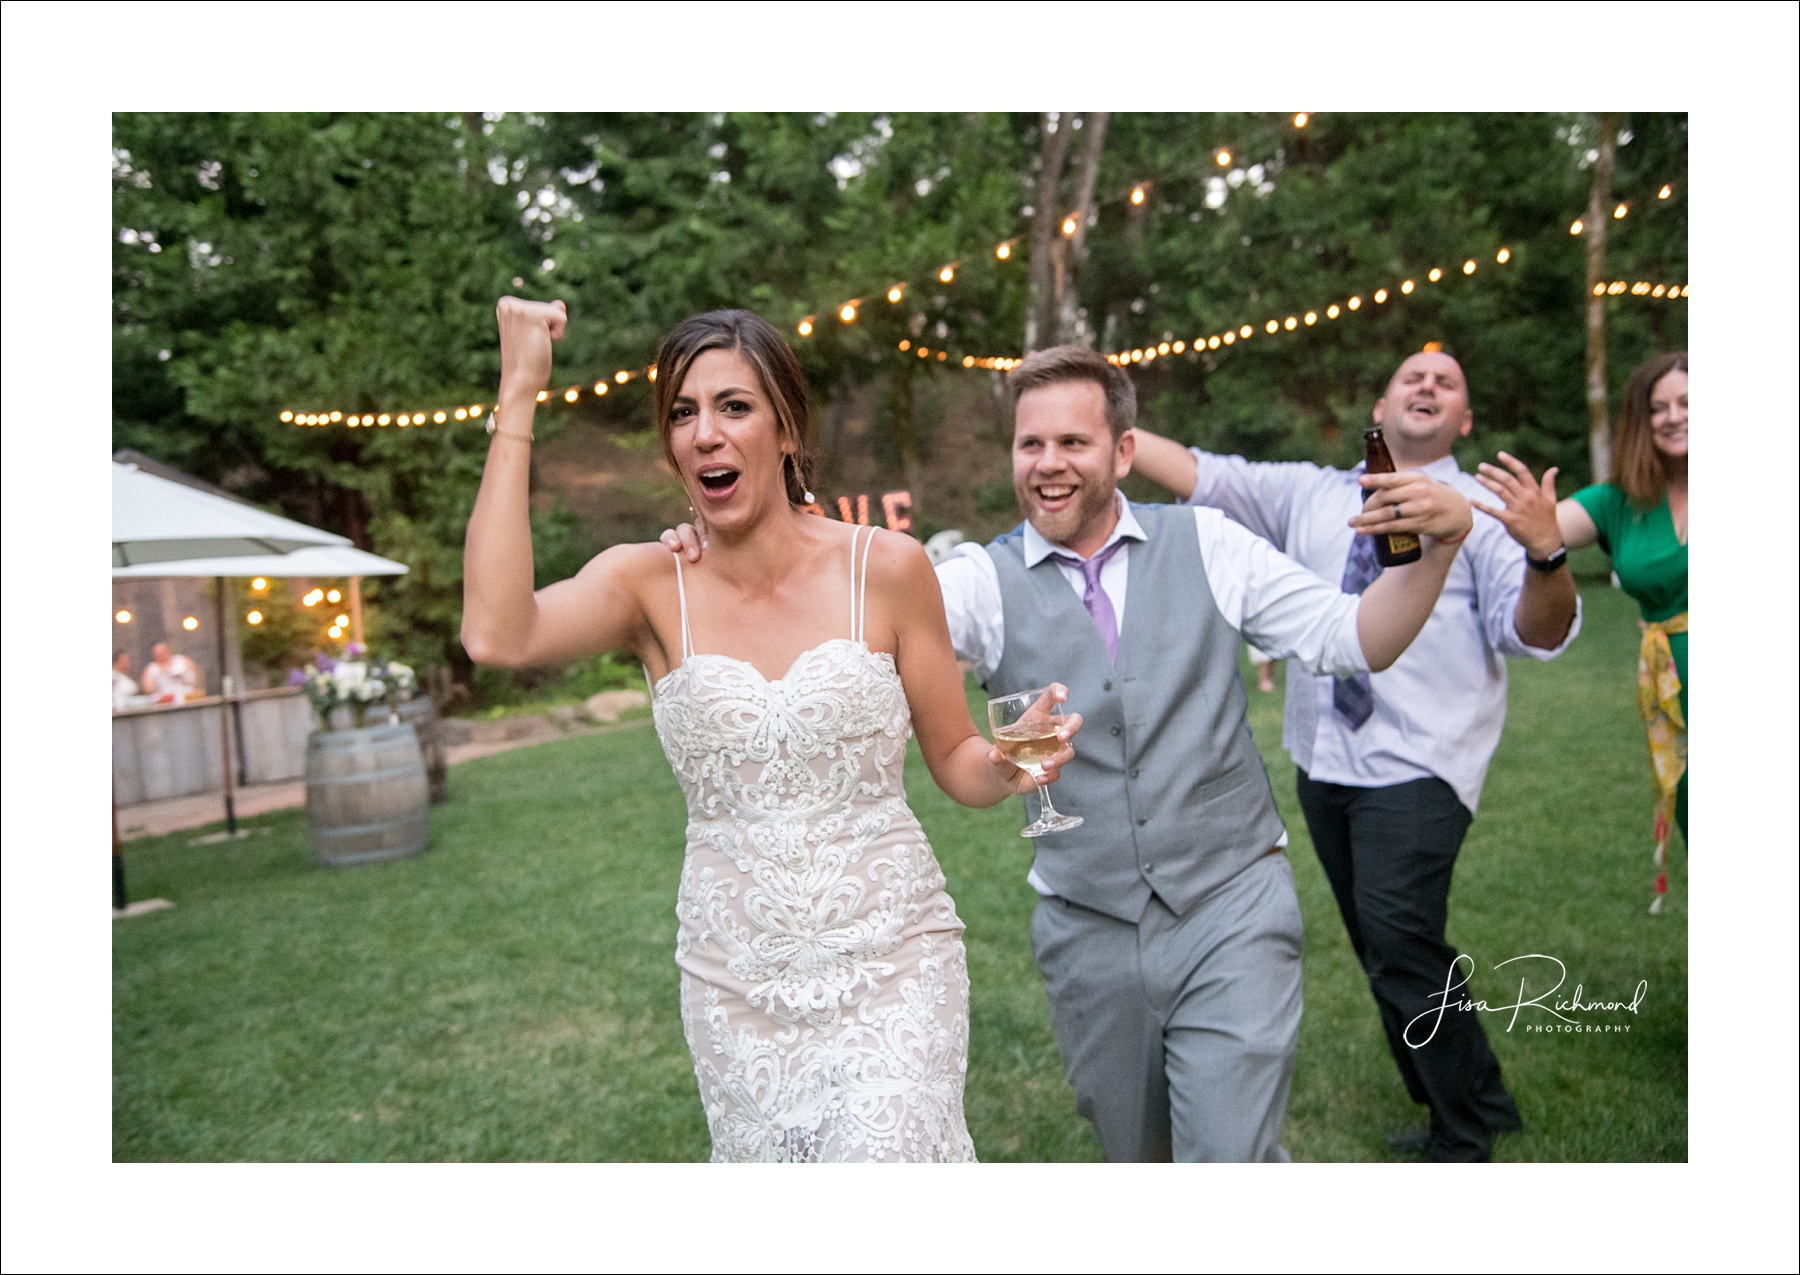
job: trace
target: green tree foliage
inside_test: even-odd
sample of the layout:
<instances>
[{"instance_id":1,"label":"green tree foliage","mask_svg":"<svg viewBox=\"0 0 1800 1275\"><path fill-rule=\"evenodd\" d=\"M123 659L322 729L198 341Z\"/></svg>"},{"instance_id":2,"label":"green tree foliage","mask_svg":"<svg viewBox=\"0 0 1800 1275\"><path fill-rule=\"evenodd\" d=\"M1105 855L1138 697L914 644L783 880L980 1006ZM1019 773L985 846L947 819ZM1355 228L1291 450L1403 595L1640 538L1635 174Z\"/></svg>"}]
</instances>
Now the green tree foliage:
<instances>
[{"instance_id":1,"label":"green tree foliage","mask_svg":"<svg viewBox=\"0 0 1800 1275\"><path fill-rule=\"evenodd\" d=\"M417 663L464 662L460 649L461 543L487 442L478 428L304 428L279 422L280 410L373 411L487 400L499 374L493 302L500 293L566 300L575 319L557 362L569 385L650 363L659 336L684 315L724 305L753 309L792 334L820 406L847 389L882 378L876 454L909 470L928 452L942 407L917 351L1016 355L1023 337L1041 122L1038 114L507 114L122 114L114 117L114 439L410 565L409 575L366 584L394 652ZM1347 456L1378 388L1400 356L1436 339L1466 361L1478 417L1470 455L1503 446L1584 480L1580 241L1567 233L1585 203L1593 116L1319 115L1297 130L1289 116L1114 114L1110 121L1076 286L1084 328L1113 350L1281 317L1414 276L1420 290L1401 304L1136 370L1147 423L1182 438L1263 458ZM1686 281L1685 116L1628 116L1615 187L1631 213L1610 228L1614 278ZM1623 296L1608 301L1614 385L1648 353L1686 343L1685 305ZM598 545L570 513L548 504L534 512L539 583L569 575ZM613 388L607 407L649 428L643 379ZM562 415L543 412L538 433L554 434ZM840 321L836 307L855 298L855 322ZM1058 199L1076 199L1072 173Z\"/></svg>"}]
</instances>

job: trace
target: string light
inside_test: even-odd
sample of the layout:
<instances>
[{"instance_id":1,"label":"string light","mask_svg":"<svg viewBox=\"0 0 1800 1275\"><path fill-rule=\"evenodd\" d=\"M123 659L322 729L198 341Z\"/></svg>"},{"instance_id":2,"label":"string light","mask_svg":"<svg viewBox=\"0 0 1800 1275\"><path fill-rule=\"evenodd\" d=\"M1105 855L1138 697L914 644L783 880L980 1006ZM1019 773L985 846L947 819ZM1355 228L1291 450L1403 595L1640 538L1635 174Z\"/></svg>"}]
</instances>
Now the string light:
<instances>
[{"instance_id":1,"label":"string light","mask_svg":"<svg viewBox=\"0 0 1800 1275\"><path fill-rule=\"evenodd\" d=\"M1227 149L1221 148L1215 154L1215 160L1218 166L1222 168L1229 167L1231 163L1232 157L1231 152Z\"/></svg>"},{"instance_id":2,"label":"string light","mask_svg":"<svg viewBox=\"0 0 1800 1275\"><path fill-rule=\"evenodd\" d=\"M1129 198L1133 205L1141 206L1145 201L1147 196L1143 185L1138 185L1131 190Z\"/></svg>"},{"instance_id":3,"label":"string light","mask_svg":"<svg viewBox=\"0 0 1800 1275\"><path fill-rule=\"evenodd\" d=\"M1571 224L1569 233L1573 236L1578 236L1583 232L1584 224L1581 219L1576 219Z\"/></svg>"},{"instance_id":4,"label":"string light","mask_svg":"<svg viewBox=\"0 0 1800 1275\"><path fill-rule=\"evenodd\" d=\"M1327 307L1326 317L1331 320L1338 318L1341 312L1340 307L1336 304L1332 304Z\"/></svg>"},{"instance_id":5,"label":"string light","mask_svg":"<svg viewBox=\"0 0 1800 1275\"><path fill-rule=\"evenodd\" d=\"M1671 197L1673 190L1672 185L1664 184L1657 193L1658 200L1666 200Z\"/></svg>"},{"instance_id":6,"label":"string light","mask_svg":"<svg viewBox=\"0 0 1800 1275\"><path fill-rule=\"evenodd\" d=\"M847 324L854 321L857 314L857 310L854 303L845 303L839 310L838 314L841 321Z\"/></svg>"},{"instance_id":7,"label":"string light","mask_svg":"<svg viewBox=\"0 0 1800 1275\"><path fill-rule=\"evenodd\" d=\"M342 594L340 590L332 589L325 596L325 601L335 604L342 600Z\"/></svg>"},{"instance_id":8,"label":"string light","mask_svg":"<svg viewBox=\"0 0 1800 1275\"><path fill-rule=\"evenodd\" d=\"M268 587L268 583L267 579L259 576L253 579L251 583L252 590L258 592L265 591Z\"/></svg>"},{"instance_id":9,"label":"string light","mask_svg":"<svg viewBox=\"0 0 1800 1275\"><path fill-rule=\"evenodd\" d=\"M1373 299L1376 304L1385 304L1389 295L1386 289L1378 289L1373 295Z\"/></svg>"},{"instance_id":10,"label":"string light","mask_svg":"<svg viewBox=\"0 0 1800 1275\"><path fill-rule=\"evenodd\" d=\"M188 615L182 621L182 627L185 631L192 632L196 630L199 626L199 622L196 616Z\"/></svg>"},{"instance_id":11,"label":"string light","mask_svg":"<svg viewBox=\"0 0 1800 1275\"><path fill-rule=\"evenodd\" d=\"M327 631L329 637L333 639L341 639L343 635L343 629L340 625L333 624Z\"/></svg>"},{"instance_id":12,"label":"string light","mask_svg":"<svg viewBox=\"0 0 1800 1275\"><path fill-rule=\"evenodd\" d=\"M315 588L302 597L302 606L309 608L315 605L325 598L323 590Z\"/></svg>"},{"instance_id":13,"label":"string light","mask_svg":"<svg viewBox=\"0 0 1800 1275\"><path fill-rule=\"evenodd\" d=\"M123 625L131 623L133 617L131 612L125 609L121 609L115 613L115 619L116 623Z\"/></svg>"},{"instance_id":14,"label":"string light","mask_svg":"<svg viewBox=\"0 0 1800 1275\"><path fill-rule=\"evenodd\" d=\"M810 315L797 325L798 334L803 337L807 337L811 335L814 329L813 319Z\"/></svg>"},{"instance_id":15,"label":"string light","mask_svg":"<svg viewBox=\"0 0 1800 1275\"><path fill-rule=\"evenodd\" d=\"M1630 294L1636 296L1649 296L1662 299L1674 299L1688 297L1688 285L1652 284L1646 281L1631 282L1618 280L1596 283L1591 291L1594 296Z\"/></svg>"},{"instance_id":16,"label":"string light","mask_svg":"<svg viewBox=\"0 0 1800 1275\"><path fill-rule=\"evenodd\" d=\"M1623 220L1627 215L1628 209L1628 205L1624 203L1619 203L1615 208L1613 212L1613 216L1615 220Z\"/></svg>"},{"instance_id":17,"label":"string light","mask_svg":"<svg viewBox=\"0 0 1800 1275\"><path fill-rule=\"evenodd\" d=\"M1462 271L1464 275L1472 275L1477 270L1477 264L1474 259L1469 259L1463 264Z\"/></svg>"},{"instance_id":18,"label":"string light","mask_svg":"<svg viewBox=\"0 0 1800 1275\"><path fill-rule=\"evenodd\" d=\"M948 283L952 282L955 276L954 264L946 265L939 270L937 276L938 280L943 283Z\"/></svg>"},{"instance_id":19,"label":"string light","mask_svg":"<svg viewBox=\"0 0 1800 1275\"><path fill-rule=\"evenodd\" d=\"M1319 315L1314 311L1308 311L1304 316L1304 323L1309 326L1316 324Z\"/></svg>"},{"instance_id":20,"label":"string light","mask_svg":"<svg viewBox=\"0 0 1800 1275\"><path fill-rule=\"evenodd\" d=\"M1401 286L1401 291L1403 295L1410 295L1416 285L1412 279L1404 280Z\"/></svg>"},{"instance_id":21,"label":"string light","mask_svg":"<svg viewBox=\"0 0 1800 1275\"><path fill-rule=\"evenodd\" d=\"M1294 127L1298 129L1306 127L1309 121L1309 117L1308 113L1302 112L1296 114L1293 119Z\"/></svg>"},{"instance_id":22,"label":"string light","mask_svg":"<svg viewBox=\"0 0 1800 1275\"><path fill-rule=\"evenodd\" d=\"M1441 269L1434 267L1428 273L1428 280L1431 282L1436 282L1440 280L1442 276Z\"/></svg>"},{"instance_id":23,"label":"string light","mask_svg":"<svg viewBox=\"0 0 1800 1275\"><path fill-rule=\"evenodd\" d=\"M263 623L264 617L263 613L259 610L250 610L246 616L246 622L250 625L255 626Z\"/></svg>"},{"instance_id":24,"label":"string light","mask_svg":"<svg viewBox=\"0 0 1800 1275\"><path fill-rule=\"evenodd\" d=\"M1351 296L1346 303L1349 310L1354 311L1360 309L1362 302L1361 296Z\"/></svg>"},{"instance_id":25,"label":"string light","mask_svg":"<svg viewBox=\"0 0 1800 1275\"><path fill-rule=\"evenodd\" d=\"M1496 254L1496 262L1500 264L1506 264L1510 259L1510 250L1503 247Z\"/></svg>"},{"instance_id":26,"label":"string light","mask_svg":"<svg viewBox=\"0 0 1800 1275\"><path fill-rule=\"evenodd\" d=\"M887 300L891 303L897 303L903 298L903 285L896 284L888 289L886 294Z\"/></svg>"},{"instance_id":27,"label":"string light","mask_svg":"<svg viewBox=\"0 0 1800 1275\"><path fill-rule=\"evenodd\" d=\"M1065 236L1073 236L1076 232L1078 224L1077 217L1072 214L1064 219L1061 226L1062 232Z\"/></svg>"},{"instance_id":28,"label":"string light","mask_svg":"<svg viewBox=\"0 0 1800 1275\"><path fill-rule=\"evenodd\" d=\"M614 377L614 381L619 384L626 384L631 378L631 372L622 370L615 373Z\"/></svg>"},{"instance_id":29,"label":"string light","mask_svg":"<svg viewBox=\"0 0 1800 1275\"><path fill-rule=\"evenodd\" d=\"M996 246L995 252L996 258L1003 261L1010 258L1012 251L1012 245L1008 242L1004 242Z\"/></svg>"},{"instance_id":30,"label":"string light","mask_svg":"<svg viewBox=\"0 0 1800 1275\"><path fill-rule=\"evenodd\" d=\"M898 344L898 349L903 352L909 350L911 347L911 341L908 339L902 339Z\"/></svg>"}]
</instances>

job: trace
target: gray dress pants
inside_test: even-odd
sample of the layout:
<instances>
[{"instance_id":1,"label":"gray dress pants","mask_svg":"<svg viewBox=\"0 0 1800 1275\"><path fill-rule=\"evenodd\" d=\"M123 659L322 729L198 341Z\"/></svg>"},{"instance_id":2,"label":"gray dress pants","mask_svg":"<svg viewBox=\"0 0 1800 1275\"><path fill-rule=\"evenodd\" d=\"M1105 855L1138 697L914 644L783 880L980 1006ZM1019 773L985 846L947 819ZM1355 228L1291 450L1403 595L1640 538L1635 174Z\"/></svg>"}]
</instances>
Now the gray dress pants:
<instances>
[{"instance_id":1,"label":"gray dress pants","mask_svg":"<svg viewBox=\"0 0 1800 1275\"><path fill-rule=\"evenodd\" d=\"M1136 925L1055 897L1041 898L1031 922L1034 951L1046 984L1058 1046L1082 1116L1090 1120L1110 1162L1285 1161L1289 1157L1278 1141L1291 1085L1302 1004L1301 971L1302 923L1290 865L1282 852L1258 860L1179 917L1154 897Z\"/></svg>"}]
</instances>

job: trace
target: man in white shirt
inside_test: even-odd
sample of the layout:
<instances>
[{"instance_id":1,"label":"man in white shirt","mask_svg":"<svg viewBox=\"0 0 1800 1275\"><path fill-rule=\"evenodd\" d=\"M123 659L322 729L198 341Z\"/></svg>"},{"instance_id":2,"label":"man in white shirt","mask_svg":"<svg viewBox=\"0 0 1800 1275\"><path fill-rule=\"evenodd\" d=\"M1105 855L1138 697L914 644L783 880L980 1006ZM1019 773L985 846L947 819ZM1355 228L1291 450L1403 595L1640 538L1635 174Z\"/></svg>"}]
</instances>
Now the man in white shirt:
<instances>
[{"instance_id":1,"label":"man in white shirt","mask_svg":"<svg viewBox=\"0 0 1800 1275\"><path fill-rule=\"evenodd\" d=\"M114 712L128 707L130 700L139 694L138 684L130 677L131 660L129 651L122 649L115 651L112 678L112 701Z\"/></svg>"},{"instance_id":2,"label":"man in white shirt","mask_svg":"<svg viewBox=\"0 0 1800 1275\"><path fill-rule=\"evenodd\" d=\"M187 657L173 652L167 643L159 642L152 647L153 661L146 665L142 674L142 687L144 694L156 697L159 702L180 703L187 699L197 698L204 694L200 671L193 661Z\"/></svg>"},{"instance_id":3,"label":"man in white shirt","mask_svg":"<svg viewBox=\"0 0 1800 1275\"><path fill-rule=\"evenodd\" d=\"M1405 359L1372 412L1400 472L1421 473L1462 492L1495 517L1478 520L1421 635L1391 667L1362 679L1337 677L1290 659L1283 742L1298 767L1297 790L1310 833L1376 1000L1392 1052L1412 1099L1431 1108L1430 1130L1390 1137L1394 1146L1424 1149L1435 1160L1487 1160L1493 1133L1523 1127L1476 1015L1445 1014L1434 1037L1406 1027L1440 1003L1456 952L1445 939L1448 895L1455 861L1505 720L1506 657L1548 659L1560 653L1579 632L1580 607L1555 521L1554 470L1538 484L1520 462L1501 454L1511 473L1494 468L1487 487L1459 469L1451 446L1472 427L1466 380L1451 355L1426 351ZM1192 505L1220 511L1349 593L1384 574L1371 560L1360 572L1347 517L1360 506L1362 466L1346 471L1299 463L1260 463L1202 452L1137 429L1135 468ZM1490 490L1502 494L1504 510L1480 503Z\"/></svg>"},{"instance_id":4,"label":"man in white shirt","mask_svg":"<svg viewBox=\"0 0 1800 1275\"><path fill-rule=\"evenodd\" d=\"M1370 506L1383 526L1428 537L1421 562L1389 572L1360 598L1342 593L1213 510L1129 505L1116 488L1131 466L1135 392L1126 374L1089 349L1058 347L1036 353L1008 376L1015 407L1014 487L1028 522L985 547L962 545L937 569L953 644L994 696L1061 682L1086 723L1074 760L1062 769L1055 801L1084 825L1038 838L1030 881L1041 897L1031 929L1066 1073L1110 1160L1286 1160L1279 1138L1291 1081L1300 1012L1301 920L1272 793L1245 719L1246 697L1236 664L1241 639L1327 674L1355 675L1390 666L1427 619L1473 516L1462 495L1417 473L1370 476Z\"/></svg>"}]
</instances>

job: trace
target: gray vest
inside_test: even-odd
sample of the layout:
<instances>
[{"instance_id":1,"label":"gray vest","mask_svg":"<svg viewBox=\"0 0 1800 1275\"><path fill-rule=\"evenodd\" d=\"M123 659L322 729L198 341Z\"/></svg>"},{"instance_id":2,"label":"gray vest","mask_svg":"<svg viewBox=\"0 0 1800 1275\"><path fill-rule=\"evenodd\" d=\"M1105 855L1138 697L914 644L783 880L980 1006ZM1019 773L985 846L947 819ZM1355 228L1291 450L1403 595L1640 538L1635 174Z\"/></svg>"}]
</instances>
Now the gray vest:
<instances>
[{"instance_id":1,"label":"gray vest","mask_svg":"<svg viewBox=\"0 0 1800 1275\"><path fill-rule=\"evenodd\" d=\"M1130 544L1127 598L1115 666L1080 598L1048 558L1029 570L1024 565L1022 526L986 546L998 574L1004 617L1003 657L986 684L996 697L1061 681L1070 688L1067 710L1084 714L1073 762L1064 768L1052 794L1058 809L1085 817L1083 827L1036 839L1035 871L1054 891L1075 903L1135 924L1153 894L1178 915L1271 849L1284 833L1264 765L1247 726L1247 698L1238 670L1240 636L1217 608L1200 555L1193 510L1184 507L1132 505L1148 540ZM1041 803L1034 794L1025 800L1033 820Z\"/></svg>"}]
</instances>

